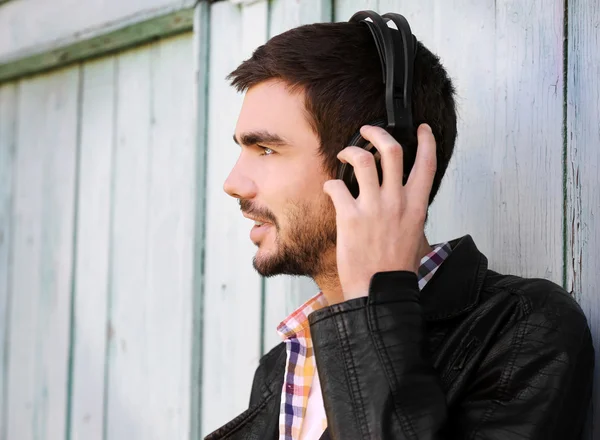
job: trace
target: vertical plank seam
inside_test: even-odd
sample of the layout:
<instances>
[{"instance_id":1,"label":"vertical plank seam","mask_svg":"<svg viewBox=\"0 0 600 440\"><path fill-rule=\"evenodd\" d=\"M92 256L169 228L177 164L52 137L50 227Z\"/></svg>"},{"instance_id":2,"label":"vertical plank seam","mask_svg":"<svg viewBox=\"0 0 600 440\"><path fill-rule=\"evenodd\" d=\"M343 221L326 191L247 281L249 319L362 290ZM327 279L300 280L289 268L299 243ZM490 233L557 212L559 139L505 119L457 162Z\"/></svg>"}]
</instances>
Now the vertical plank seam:
<instances>
[{"instance_id":1,"label":"vertical plank seam","mask_svg":"<svg viewBox=\"0 0 600 440\"><path fill-rule=\"evenodd\" d=\"M83 65L79 62L78 73L78 89L76 117L77 119L76 126L75 175L75 182L73 206L73 232L70 283L69 328L69 344L67 364L67 374L65 428L65 440L71 440L72 404L73 380L75 333L75 314L76 310L75 306L77 274L76 273L78 254L77 250L78 244L79 197L80 189L82 126L83 98L83 92L84 72Z\"/></svg>"},{"instance_id":2,"label":"vertical plank seam","mask_svg":"<svg viewBox=\"0 0 600 440\"><path fill-rule=\"evenodd\" d=\"M334 0L321 0L321 5L325 8L326 8L322 13L322 17L324 21L329 22L333 22L334 20ZM324 6L327 5L329 6Z\"/></svg>"},{"instance_id":3,"label":"vertical plank seam","mask_svg":"<svg viewBox=\"0 0 600 440\"><path fill-rule=\"evenodd\" d=\"M562 278L563 288L569 291L568 282L568 257L569 253L568 230L568 200L569 196L568 175L568 57L568 28L569 24L568 19L568 0L564 0L563 23L563 127L562 131L563 139L563 228L563 269Z\"/></svg>"},{"instance_id":4,"label":"vertical plank seam","mask_svg":"<svg viewBox=\"0 0 600 440\"><path fill-rule=\"evenodd\" d=\"M10 194L9 207L10 236L7 237L8 242L7 247L8 251L7 266L7 290L5 328L4 354L3 377L2 414L2 432L0 432L0 438L3 440L8 440L8 396L10 357L11 313L12 305L12 272L14 252L13 239L14 211L14 203L17 179L16 166L13 166L11 176L12 181ZM9 150L13 164L16 162L16 158L18 141L18 126L19 120L18 115L19 111L21 83L19 80L15 86L12 126L12 141Z\"/></svg>"},{"instance_id":5,"label":"vertical plank seam","mask_svg":"<svg viewBox=\"0 0 600 440\"><path fill-rule=\"evenodd\" d=\"M115 176L117 160L118 124L119 70L119 60L117 55L113 60L113 106L112 139L111 146L112 150L110 170L109 223L108 240L109 240L107 253L108 265L106 285L106 326L105 331L106 347L104 357L104 366L102 418L102 439L107 440L108 411L111 351L112 319L113 279L114 219L115 181Z\"/></svg>"},{"instance_id":6,"label":"vertical plank seam","mask_svg":"<svg viewBox=\"0 0 600 440\"><path fill-rule=\"evenodd\" d=\"M196 161L195 168L196 188L194 260L194 269L192 295L191 373L190 428L190 440L200 440L202 435L202 410L203 344L205 268L206 203L208 140L209 97L210 49L210 26L211 6L209 2L199 2L196 6L194 25L194 37L198 43L197 50L196 93Z\"/></svg>"}]
</instances>

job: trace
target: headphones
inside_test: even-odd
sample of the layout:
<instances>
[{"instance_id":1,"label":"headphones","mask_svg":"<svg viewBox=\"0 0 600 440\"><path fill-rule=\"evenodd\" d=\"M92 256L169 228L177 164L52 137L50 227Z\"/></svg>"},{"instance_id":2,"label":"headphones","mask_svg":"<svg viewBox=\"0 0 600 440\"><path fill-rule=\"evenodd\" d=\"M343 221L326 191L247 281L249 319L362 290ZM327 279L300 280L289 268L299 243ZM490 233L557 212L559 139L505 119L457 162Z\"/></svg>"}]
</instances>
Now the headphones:
<instances>
[{"instance_id":1,"label":"headphones","mask_svg":"<svg viewBox=\"0 0 600 440\"><path fill-rule=\"evenodd\" d=\"M403 147L404 157L404 182L406 180L416 156L416 151L408 151L407 145L415 143L416 136L413 125L412 114L412 102L411 98L413 81L414 62L417 45L416 38L412 33L408 21L401 15L393 13L387 13L381 16L373 11L367 10L355 13L349 21L363 23L367 25L374 39L380 59L385 87L385 100L387 120L377 120L368 124L385 128ZM337 178L344 181L354 198L358 197L359 191L358 183L352 165L342 162L338 169ZM360 147L374 154L379 177L380 185L383 179L379 153L372 143L363 138L358 131L351 139L348 145ZM394 22L398 30L388 27L388 21Z\"/></svg>"}]
</instances>

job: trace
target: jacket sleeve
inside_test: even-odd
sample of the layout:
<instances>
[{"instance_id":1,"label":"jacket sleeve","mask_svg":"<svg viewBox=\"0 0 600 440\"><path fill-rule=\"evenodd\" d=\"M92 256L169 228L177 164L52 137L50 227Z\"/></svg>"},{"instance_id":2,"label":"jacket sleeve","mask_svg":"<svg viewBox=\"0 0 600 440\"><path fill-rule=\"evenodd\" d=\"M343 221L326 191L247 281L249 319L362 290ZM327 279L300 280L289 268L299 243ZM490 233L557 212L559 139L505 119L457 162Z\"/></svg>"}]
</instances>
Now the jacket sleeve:
<instances>
[{"instance_id":1,"label":"jacket sleeve","mask_svg":"<svg viewBox=\"0 0 600 440\"><path fill-rule=\"evenodd\" d=\"M409 271L377 273L371 281L368 297L346 301L312 313L309 318L317 366L321 383L330 436L334 440L393 439L537 439L544 440L576 438L575 434L580 433L589 402L594 355L585 318L570 332L561 331L561 323L550 323L545 312L531 313L505 331L497 345L505 352L491 350L472 385L450 409L437 374L428 358L416 275Z\"/></svg>"}]
</instances>

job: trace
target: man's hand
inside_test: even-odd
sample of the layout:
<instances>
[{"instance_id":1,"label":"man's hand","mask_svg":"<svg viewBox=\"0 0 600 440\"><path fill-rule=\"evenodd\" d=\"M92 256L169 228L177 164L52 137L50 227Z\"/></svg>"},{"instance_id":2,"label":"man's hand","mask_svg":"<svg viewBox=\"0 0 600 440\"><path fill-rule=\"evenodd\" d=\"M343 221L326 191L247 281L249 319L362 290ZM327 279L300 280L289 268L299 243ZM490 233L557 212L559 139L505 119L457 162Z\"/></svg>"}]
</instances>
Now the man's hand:
<instances>
[{"instance_id":1,"label":"man's hand","mask_svg":"<svg viewBox=\"0 0 600 440\"><path fill-rule=\"evenodd\" d=\"M373 153L351 145L338 154L339 160L352 164L360 189L359 197L354 199L342 180L329 180L324 185L324 192L330 196L336 210L337 232L337 263L340 282L345 301L367 295L371 278L377 272L405 270L417 273L421 257L419 253L430 193L436 169L436 143L430 127L424 123L417 130L418 148L415 163L406 184L403 186L403 150L399 143L382 128L371 126L362 126L361 135L372 143L380 153L383 181L380 187Z\"/></svg>"}]
</instances>

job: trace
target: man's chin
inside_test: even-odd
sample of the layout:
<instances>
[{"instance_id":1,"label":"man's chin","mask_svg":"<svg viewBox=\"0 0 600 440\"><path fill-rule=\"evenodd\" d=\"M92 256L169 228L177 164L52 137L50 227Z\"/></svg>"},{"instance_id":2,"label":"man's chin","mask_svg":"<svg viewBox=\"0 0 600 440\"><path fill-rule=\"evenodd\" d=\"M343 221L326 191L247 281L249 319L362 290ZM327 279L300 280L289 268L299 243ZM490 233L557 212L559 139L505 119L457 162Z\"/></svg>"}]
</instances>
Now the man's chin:
<instances>
[{"instance_id":1,"label":"man's chin","mask_svg":"<svg viewBox=\"0 0 600 440\"><path fill-rule=\"evenodd\" d=\"M261 249L260 246L253 259L253 266L256 271L262 276L267 277L275 276L280 274L281 263L278 258L276 254L265 249Z\"/></svg>"}]
</instances>

